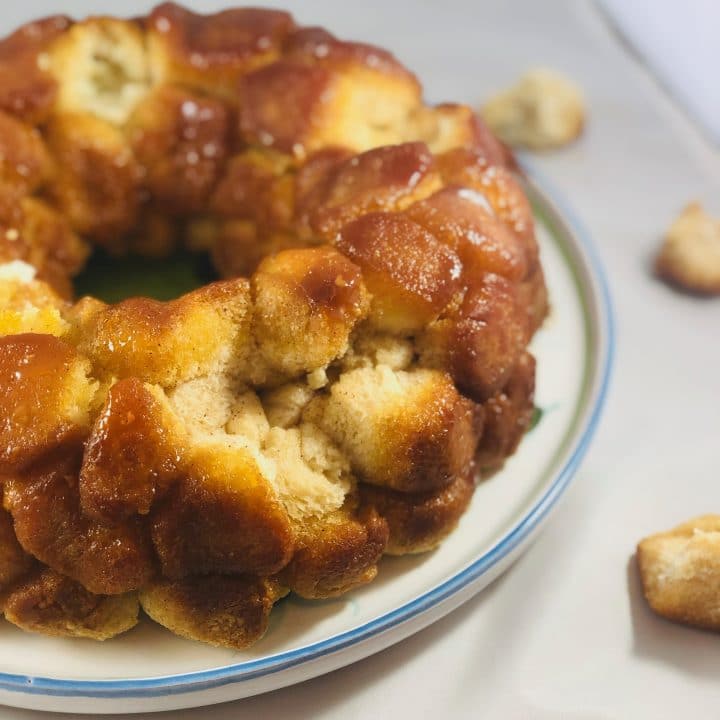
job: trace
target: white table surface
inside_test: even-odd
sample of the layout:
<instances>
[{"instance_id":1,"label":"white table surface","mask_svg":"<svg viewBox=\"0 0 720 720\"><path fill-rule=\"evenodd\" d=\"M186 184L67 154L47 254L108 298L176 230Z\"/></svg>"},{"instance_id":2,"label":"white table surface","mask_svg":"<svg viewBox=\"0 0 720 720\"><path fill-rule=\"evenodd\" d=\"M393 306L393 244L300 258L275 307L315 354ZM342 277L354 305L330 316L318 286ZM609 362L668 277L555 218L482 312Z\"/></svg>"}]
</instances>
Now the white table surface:
<instances>
[{"instance_id":1,"label":"white table surface","mask_svg":"<svg viewBox=\"0 0 720 720\"><path fill-rule=\"evenodd\" d=\"M715 0L684 0L680 2L664 0L598 0L605 9L620 33L672 94L705 129L715 143L720 143L720 84L715 73L708 69L720 67L720 44L717 39L720 28L720 4Z\"/></svg>"},{"instance_id":2,"label":"white table surface","mask_svg":"<svg viewBox=\"0 0 720 720\"><path fill-rule=\"evenodd\" d=\"M584 88L589 102L589 126L581 142L558 153L539 157L536 163L570 201L592 233L608 270L617 314L617 357L610 397L600 431L569 492L536 545L498 582L442 621L382 653L327 676L263 696L207 709L171 713L178 720L312 717L317 718L519 718L562 719L718 717L720 702L720 637L672 625L652 616L641 598L632 557L637 539L697 514L720 510L720 300L699 300L674 293L652 278L648 265L662 231L687 200L698 198L720 215L720 155L673 104L625 48L591 3L568 0L403 2L399 1L343 3L336 0L285 0L301 20L325 24L340 35L371 40L394 50L424 80L429 98L476 102L536 62L566 70ZM1 5L0 23L8 29L27 17L59 8L78 15L117 8L117 3L31 1ZM42 714L0 707L2 720L38 720ZM128 1L123 7L129 13L141 10L146 4Z\"/></svg>"}]
</instances>

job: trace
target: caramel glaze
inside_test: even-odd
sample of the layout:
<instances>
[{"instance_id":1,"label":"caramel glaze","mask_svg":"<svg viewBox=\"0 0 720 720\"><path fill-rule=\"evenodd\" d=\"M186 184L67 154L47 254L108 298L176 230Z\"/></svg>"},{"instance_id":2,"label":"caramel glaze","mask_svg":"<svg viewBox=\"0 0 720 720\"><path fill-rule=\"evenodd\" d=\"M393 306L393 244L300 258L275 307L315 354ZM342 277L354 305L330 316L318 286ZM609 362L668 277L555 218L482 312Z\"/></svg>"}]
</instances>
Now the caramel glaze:
<instances>
[{"instance_id":1,"label":"caramel glaze","mask_svg":"<svg viewBox=\"0 0 720 720\"><path fill-rule=\"evenodd\" d=\"M420 91L418 79L390 53L378 47L362 43L340 41L324 29L319 27L298 28L287 36L283 49L286 56L304 62L310 62L335 67L344 63L351 64L368 64L383 74L399 76L406 80Z\"/></svg>"},{"instance_id":2,"label":"caramel glaze","mask_svg":"<svg viewBox=\"0 0 720 720\"><path fill-rule=\"evenodd\" d=\"M146 584L155 573L155 560L146 530L136 518L120 523L110 524L93 520L81 512L78 488L78 477L82 456L82 449L80 445L75 452L52 455L20 475L7 477L4 482L4 505L12 513L17 538L24 549L46 565L75 580L92 593L101 594L117 594L135 590Z\"/></svg>"},{"instance_id":3,"label":"caramel glaze","mask_svg":"<svg viewBox=\"0 0 720 720\"><path fill-rule=\"evenodd\" d=\"M538 262L538 250L535 238L532 210L519 183L513 176L510 170L500 164L490 164L487 155L474 149L458 148L442 154L437 158L439 172L447 183L477 190L486 198L495 214L505 225L511 229L522 242L527 254L528 270L534 269Z\"/></svg>"},{"instance_id":4,"label":"caramel glaze","mask_svg":"<svg viewBox=\"0 0 720 720\"><path fill-rule=\"evenodd\" d=\"M0 338L0 474L22 469L44 454L60 446L75 443L84 439L86 428L76 422L65 406L69 400L64 396L73 389L72 372L80 361L80 357L72 346L50 335L22 334Z\"/></svg>"},{"instance_id":5,"label":"caramel glaze","mask_svg":"<svg viewBox=\"0 0 720 720\"><path fill-rule=\"evenodd\" d=\"M161 563L163 576L175 579L197 574L214 573L271 575L286 565L294 550L294 536L286 514L274 494L266 485L248 458L244 467L238 468L235 460L232 473L224 483L209 474L212 463L197 463L172 489L153 513L151 519L153 543Z\"/></svg>"},{"instance_id":6,"label":"caramel glaze","mask_svg":"<svg viewBox=\"0 0 720 720\"><path fill-rule=\"evenodd\" d=\"M260 267L259 272L270 272L293 286L296 290L310 305L312 314L324 314L342 321L359 317L362 313L365 296L362 284L362 274L360 269L341 254L329 247L321 247L313 250L313 263L308 267L308 253L303 251L288 251L282 255L282 265L279 258L267 261Z\"/></svg>"},{"instance_id":7,"label":"caramel glaze","mask_svg":"<svg viewBox=\"0 0 720 720\"><path fill-rule=\"evenodd\" d=\"M219 646L233 649L244 648L254 643L266 632L272 605L287 592L275 579L246 576L207 575L181 580L158 580L140 593L140 600L144 611L151 617L181 636Z\"/></svg>"},{"instance_id":8,"label":"caramel glaze","mask_svg":"<svg viewBox=\"0 0 720 720\"><path fill-rule=\"evenodd\" d=\"M72 22L68 17L58 15L25 24L10 35L0 41L0 108L33 124L43 121L50 111L57 92L56 83L50 74L38 66L38 55L57 37L67 30Z\"/></svg>"},{"instance_id":9,"label":"caramel glaze","mask_svg":"<svg viewBox=\"0 0 720 720\"><path fill-rule=\"evenodd\" d=\"M137 600L129 596L108 597L91 593L79 583L61 575L46 567L31 574L13 587L6 600L4 610L6 619L26 630L52 635L65 636L70 628L74 635L102 640L131 627L137 623L138 605Z\"/></svg>"},{"instance_id":10,"label":"caramel glaze","mask_svg":"<svg viewBox=\"0 0 720 720\"><path fill-rule=\"evenodd\" d=\"M314 527L311 522L306 529L306 533L298 538L298 545L291 561L279 576L282 583L301 596L309 599L324 598L339 595L357 586L371 581L377 574L377 564L387 545L389 534L387 522L373 508L366 508L351 514L350 509L346 510L348 516L346 522L332 523L325 527Z\"/></svg>"},{"instance_id":11,"label":"caramel glaze","mask_svg":"<svg viewBox=\"0 0 720 720\"><path fill-rule=\"evenodd\" d=\"M414 204L405 211L406 215L431 233L441 242L458 254L463 267L463 273L468 281L484 272L492 272L516 282L525 279L527 272L527 261L524 248L517 236L492 214L483 195L466 188L450 187L439 191L430 197Z\"/></svg>"},{"instance_id":12,"label":"caramel glaze","mask_svg":"<svg viewBox=\"0 0 720 720\"><path fill-rule=\"evenodd\" d=\"M316 233L329 240L335 238L344 225L370 212L393 210L412 201L419 188L433 178L432 173L434 165L433 157L424 143L407 143L399 146L381 147L346 160L339 165L335 171L329 174L318 188L318 196L313 197L315 208L310 217L310 225Z\"/></svg>"},{"instance_id":13,"label":"caramel glaze","mask_svg":"<svg viewBox=\"0 0 720 720\"><path fill-rule=\"evenodd\" d=\"M217 100L170 87L161 87L138 107L129 121L130 142L136 157L145 170L145 185L154 197L159 209L175 215L186 215L206 208L208 197L217 182L228 153L229 133L229 112L224 103Z\"/></svg>"},{"instance_id":14,"label":"caramel glaze","mask_svg":"<svg viewBox=\"0 0 720 720\"><path fill-rule=\"evenodd\" d=\"M486 472L499 469L507 456L514 452L531 423L534 409L535 369L535 360L531 354L524 352L502 390L488 400L485 406L485 430L477 454L477 464Z\"/></svg>"},{"instance_id":15,"label":"caramel glaze","mask_svg":"<svg viewBox=\"0 0 720 720\"><path fill-rule=\"evenodd\" d=\"M419 225L399 215L386 213L370 213L345 226L337 239L336 246L363 270L363 277L374 299L374 313L377 326L389 330L418 329L437 317L460 289L461 264L457 255Z\"/></svg>"},{"instance_id":16,"label":"caramel glaze","mask_svg":"<svg viewBox=\"0 0 720 720\"><path fill-rule=\"evenodd\" d=\"M505 385L524 350L530 336L526 309L520 300L518 287L499 275L488 273L477 278L465 295L458 309L447 317L430 324L421 341L421 353L425 362L434 367L447 368L460 390L478 402L483 402L500 390Z\"/></svg>"},{"instance_id":17,"label":"caramel glaze","mask_svg":"<svg viewBox=\"0 0 720 720\"><path fill-rule=\"evenodd\" d=\"M149 521L154 547L166 577L180 578L197 573L217 572L270 574L287 563L292 547L293 537L285 515L270 490L260 478L251 458L233 458L233 463L216 469L217 457L222 457L222 451L209 449L205 455L188 451L182 431L172 432L166 420L166 413L152 394L138 379L119 380L111 389L105 406L86 445L80 480L79 494L85 516L110 524L138 522L137 514L146 515L154 508Z\"/></svg>"},{"instance_id":18,"label":"caramel glaze","mask_svg":"<svg viewBox=\"0 0 720 720\"><path fill-rule=\"evenodd\" d=\"M216 65L224 70L229 66L243 71L247 69L247 63L257 59L258 55L279 51L282 41L295 26L292 18L287 12L252 8L239 8L226 10L210 16L198 14L172 3L163 3L153 10L147 20L149 28L166 37L173 48L176 58L199 70L210 72Z\"/></svg>"},{"instance_id":19,"label":"caramel glaze","mask_svg":"<svg viewBox=\"0 0 720 720\"><path fill-rule=\"evenodd\" d=\"M16 537L11 516L6 510L0 508L0 600L5 590L17 580L25 575L34 565L34 559L22 549Z\"/></svg>"},{"instance_id":20,"label":"caramel glaze","mask_svg":"<svg viewBox=\"0 0 720 720\"><path fill-rule=\"evenodd\" d=\"M182 437L171 435L157 399L138 378L127 378L119 381L111 387L104 407L96 420L86 445L79 481L79 490L82 510L88 516L102 521L124 519L137 514L144 515L148 514L155 498L163 495L172 482L179 478L183 452Z\"/></svg>"},{"instance_id":21,"label":"caramel glaze","mask_svg":"<svg viewBox=\"0 0 720 720\"><path fill-rule=\"evenodd\" d=\"M238 126L241 135L248 138L252 144L262 144L264 138L272 138L273 147L282 152L291 153L299 138L305 138L312 129L314 112L332 95L332 75L326 68L297 63L287 60L281 60L257 70L243 77L240 88L240 96L242 100ZM275 100L282 96L285 104L281 107Z\"/></svg>"},{"instance_id":22,"label":"caramel glaze","mask_svg":"<svg viewBox=\"0 0 720 720\"><path fill-rule=\"evenodd\" d=\"M423 411L427 423L410 445L408 461L409 472L398 478L398 483L389 483L390 487L412 493L443 488L459 477L467 475L471 467L483 425L484 410L459 394L452 398L438 395L427 398Z\"/></svg>"},{"instance_id":23,"label":"caramel glaze","mask_svg":"<svg viewBox=\"0 0 720 720\"><path fill-rule=\"evenodd\" d=\"M475 467L455 479L443 488L414 493L401 493L391 489L364 484L360 488L360 495L363 506L374 508L387 523L389 530L388 542L385 553L399 555L409 552L423 552L434 547L452 531L470 503L475 487Z\"/></svg>"},{"instance_id":24,"label":"caramel glaze","mask_svg":"<svg viewBox=\"0 0 720 720\"><path fill-rule=\"evenodd\" d=\"M68 615L72 617L85 617L96 610L103 598L89 592L76 582L58 575L46 569L39 578L40 582L27 588L21 587L14 592L10 602L5 609L13 615L25 618L29 625L40 624L40 614L46 622L48 614L52 615L55 621L60 622L67 619ZM49 596L53 599L48 602Z\"/></svg>"}]
</instances>

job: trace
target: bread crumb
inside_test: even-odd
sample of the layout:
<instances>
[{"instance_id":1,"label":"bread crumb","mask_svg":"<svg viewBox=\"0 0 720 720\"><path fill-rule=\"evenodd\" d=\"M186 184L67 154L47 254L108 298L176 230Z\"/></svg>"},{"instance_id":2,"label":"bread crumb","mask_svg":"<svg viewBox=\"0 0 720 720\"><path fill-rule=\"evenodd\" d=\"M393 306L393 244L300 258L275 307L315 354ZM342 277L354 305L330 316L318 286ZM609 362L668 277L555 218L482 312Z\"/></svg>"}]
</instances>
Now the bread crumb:
<instances>
[{"instance_id":1,"label":"bread crumb","mask_svg":"<svg viewBox=\"0 0 720 720\"><path fill-rule=\"evenodd\" d=\"M668 230L656 260L656 271L660 277L679 287L692 292L704 294L720 294L720 221L706 213L699 203L694 202L687 205Z\"/></svg>"},{"instance_id":2,"label":"bread crumb","mask_svg":"<svg viewBox=\"0 0 720 720\"><path fill-rule=\"evenodd\" d=\"M481 110L482 116L493 132L509 145L541 150L561 147L575 140L580 134L585 122L585 104L581 91L570 79L554 70L543 68L533 68L521 77L518 83L488 100Z\"/></svg>"},{"instance_id":3,"label":"bread crumb","mask_svg":"<svg viewBox=\"0 0 720 720\"><path fill-rule=\"evenodd\" d=\"M307 382L309 387L314 390L318 390L324 387L328 384L328 377L326 371L326 366L321 368L318 368L307 374Z\"/></svg>"}]
</instances>

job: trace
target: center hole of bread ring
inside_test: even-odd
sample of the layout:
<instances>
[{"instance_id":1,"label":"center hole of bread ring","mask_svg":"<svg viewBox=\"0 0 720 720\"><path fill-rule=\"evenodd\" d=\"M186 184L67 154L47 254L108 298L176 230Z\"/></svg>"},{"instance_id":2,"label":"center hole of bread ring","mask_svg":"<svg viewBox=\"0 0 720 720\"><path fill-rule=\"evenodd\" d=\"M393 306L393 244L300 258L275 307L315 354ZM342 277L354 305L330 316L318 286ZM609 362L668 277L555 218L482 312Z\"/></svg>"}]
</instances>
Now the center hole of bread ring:
<instances>
[{"instance_id":1,"label":"center hole of bread ring","mask_svg":"<svg viewBox=\"0 0 720 720\"><path fill-rule=\"evenodd\" d=\"M127 298L140 296L163 300L171 300L217 279L217 274L208 255L181 250L162 258L150 258L133 255L114 257L101 248L95 248L83 270L74 280L75 297L90 295L112 304Z\"/></svg>"}]
</instances>

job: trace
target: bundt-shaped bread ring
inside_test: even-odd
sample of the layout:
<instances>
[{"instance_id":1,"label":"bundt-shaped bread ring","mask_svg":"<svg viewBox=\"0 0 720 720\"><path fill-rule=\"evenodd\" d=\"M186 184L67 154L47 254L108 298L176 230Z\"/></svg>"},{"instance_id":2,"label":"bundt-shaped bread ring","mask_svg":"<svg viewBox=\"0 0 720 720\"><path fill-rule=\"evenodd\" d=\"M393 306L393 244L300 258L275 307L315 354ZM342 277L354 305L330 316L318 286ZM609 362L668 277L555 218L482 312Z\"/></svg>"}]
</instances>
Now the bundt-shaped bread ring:
<instances>
[{"instance_id":1,"label":"bundt-shaped bread ring","mask_svg":"<svg viewBox=\"0 0 720 720\"><path fill-rule=\"evenodd\" d=\"M530 210L510 155L466 105L425 105L419 81L391 55L373 46L341 41L319 28L299 28L285 12L239 8L204 17L167 2L140 20L94 17L78 23L61 16L30 23L0 42L0 488L0 606L8 620L29 631L104 639L133 627L141 606L150 617L182 636L236 649L263 636L273 604L290 591L309 599L336 596L375 578L382 555L429 551L453 530L472 499L478 470L497 468L516 448L532 417L535 364L526 347L547 312L547 299ZM180 249L209 253L221 279L168 302L133 296L113 305L89 296L73 301L73 280L96 245L114 257L130 253L161 259Z\"/></svg>"}]
</instances>

